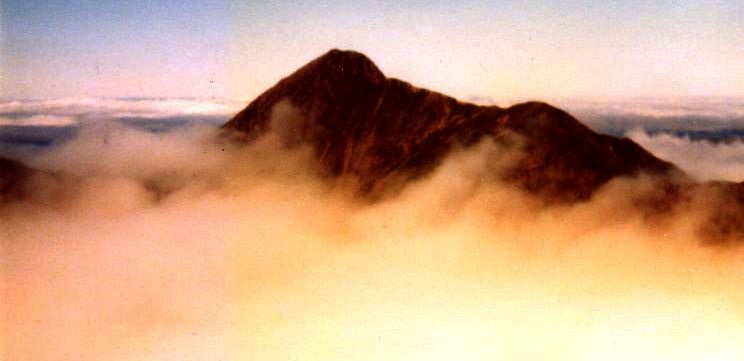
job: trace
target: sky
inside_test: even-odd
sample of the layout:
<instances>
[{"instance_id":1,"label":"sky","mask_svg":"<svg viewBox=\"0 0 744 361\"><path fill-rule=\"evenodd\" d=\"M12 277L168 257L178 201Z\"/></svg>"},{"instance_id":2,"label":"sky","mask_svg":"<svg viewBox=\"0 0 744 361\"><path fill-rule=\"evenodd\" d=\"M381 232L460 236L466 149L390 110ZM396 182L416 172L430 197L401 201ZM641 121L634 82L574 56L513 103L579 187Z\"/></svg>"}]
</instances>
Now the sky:
<instances>
[{"instance_id":1,"label":"sky","mask_svg":"<svg viewBox=\"0 0 744 361\"><path fill-rule=\"evenodd\" d=\"M6 97L169 97L173 96L222 97L250 100L303 64L332 48L362 50L388 75L464 99L479 98L497 102L540 98L609 98L711 96L744 97L744 47L744 2L736 0L620 1L404 1L314 1L140 0L122 1L2 0L2 50L0 60L0 95Z\"/></svg>"}]
</instances>

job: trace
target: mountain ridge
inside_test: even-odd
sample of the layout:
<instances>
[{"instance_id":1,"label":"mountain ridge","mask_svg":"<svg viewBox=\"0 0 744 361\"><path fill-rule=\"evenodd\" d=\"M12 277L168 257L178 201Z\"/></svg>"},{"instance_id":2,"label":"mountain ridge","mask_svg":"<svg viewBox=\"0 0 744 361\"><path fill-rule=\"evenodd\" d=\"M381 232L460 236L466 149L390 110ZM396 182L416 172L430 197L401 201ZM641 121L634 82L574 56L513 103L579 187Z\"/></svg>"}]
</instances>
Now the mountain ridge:
<instances>
[{"instance_id":1,"label":"mountain ridge","mask_svg":"<svg viewBox=\"0 0 744 361\"><path fill-rule=\"evenodd\" d=\"M282 102L287 102L300 111L303 119L293 126L292 132L301 141L312 145L325 172L333 176L351 176L359 180L362 193L368 193L379 187L390 176L403 174L412 179L428 174L454 148L471 146L487 136L502 141L508 134L517 134L526 140L523 159L505 176L529 191L557 201L587 200L599 187L614 177L644 173L656 175L683 174L675 165L657 158L631 140L595 133L568 113L543 102L528 102L505 108L467 103L437 92L416 87L405 81L386 77L369 58L358 52L332 49L281 80L257 98L224 125L225 129L237 130L240 137L247 139L258 137L269 130L274 108Z\"/></svg>"},{"instance_id":2,"label":"mountain ridge","mask_svg":"<svg viewBox=\"0 0 744 361\"><path fill-rule=\"evenodd\" d=\"M670 219L681 211L700 214L693 231L704 241L718 244L741 243L744 236L744 182L696 182L672 163L659 159L630 139L596 133L567 112L542 102L532 101L507 107L483 106L461 101L443 94L414 86L402 80L386 77L369 58L358 52L333 49L290 74L260 95L223 126L224 134L242 143L276 130L287 144L305 143L311 146L323 174L331 178L352 177L358 181L358 195L373 199L399 184L428 175L455 149L468 149L487 137L506 147L520 143L521 158L507 170L498 170L503 179L540 198L547 204L570 204L587 201L603 186L616 177L632 177L649 174L653 187L628 195L631 202L644 219L654 223ZM276 109L290 109L291 116L276 116Z\"/></svg>"}]
</instances>

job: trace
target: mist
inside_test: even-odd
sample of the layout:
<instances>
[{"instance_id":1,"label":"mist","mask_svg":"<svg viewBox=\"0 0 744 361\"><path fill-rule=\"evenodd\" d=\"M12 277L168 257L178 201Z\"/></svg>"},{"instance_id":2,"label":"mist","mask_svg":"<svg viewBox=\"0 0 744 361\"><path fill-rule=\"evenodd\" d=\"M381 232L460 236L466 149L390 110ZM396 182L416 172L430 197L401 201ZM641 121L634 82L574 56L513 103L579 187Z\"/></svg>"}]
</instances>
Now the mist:
<instances>
[{"instance_id":1,"label":"mist","mask_svg":"<svg viewBox=\"0 0 744 361\"><path fill-rule=\"evenodd\" d=\"M716 142L708 140L695 140L687 136L679 136L667 133L651 134L641 130L635 130L629 133L629 137L651 152L678 165L684 170L698 179L703 180L724 180L738 182L744 180L744 142L740 140L728 142Z\"/></svg>"},{"instance_id":2,"label":"mist","mask_svg":"<svg viewBox=\"0 0 744 361\"><path fill-rule=\"evenodd\" d=\"M29 157L28 163L47 172L34 178L32 198L0 207L0 244L2 252L2 360L278 360L282 359L335 360L629 359L743 359L744 316L742 251L737 245L712 245L701 241L694 228L716 202L702 193L666 216L652 217L638 210L636 195L652 191L654 181L646 177L614 179L585 203L549 206L499 177L498 173L521 155L486 138L472 149L454 151L430 176L403 184L374 202L354 195L354 179L325 179L310 148L285 141L286 132L275 131L244 147L219 141L218 130L203 124L161 133L131 126L86 122L73 139Z\"/></svg>"},{"instance_id":3,"label":"mist","mask_svg":"<svg viewBox=\"0 0 744 361\"><path fill-rule=\"evenodd\" d=\"M744 125L744 99L735 97L671 97L641 98L630 98L609 100L556 99L555 103L568 110L597 132L621 136L631 131L640 129L655 133L685 133L724 140L741 138L741 130Z\"/></svg>"}]
</instances>

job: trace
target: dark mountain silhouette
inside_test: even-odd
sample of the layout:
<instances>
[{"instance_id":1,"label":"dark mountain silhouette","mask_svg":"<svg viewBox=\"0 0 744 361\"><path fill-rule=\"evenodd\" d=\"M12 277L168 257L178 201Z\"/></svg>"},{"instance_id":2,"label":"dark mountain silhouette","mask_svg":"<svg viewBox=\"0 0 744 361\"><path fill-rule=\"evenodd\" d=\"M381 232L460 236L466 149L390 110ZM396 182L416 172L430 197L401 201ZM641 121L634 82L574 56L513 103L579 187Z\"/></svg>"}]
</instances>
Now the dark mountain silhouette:
<instances>
[{"instance_id":1,"label":"dark mountain silhouette","mask_svg":"<svg viewBox=\"0 0 744 361\"><path fill-rule=\"evenodd\" d=\"M17 161L1 157L0 158L0 202L4 202L21 198L25 192L24 185L31 176L33 172L30 168Z\"/></svg>"},{"instance_id":2,"label":"dark mountain silhouette","mask_svg":"<svg viewBox=\"0 0 744 361\"><path fill-rule=\"evenodd\" d=\"M596 133L566 112L541 102L529 102L506 108L471 104L385 76L370 59L360 53L334 49L307 64L262 94L223 126L228 135L240 141L251 141L273 129L285 143L305 143L311 145L324 173L332 177L350 177L357 180L361 195L372 196L406 180L415 179L431 172L451 150L471 146L489 136L499 144L520 148L522 156L507 171L494 169L499 175L550 203L569 203L587 200L604 184L615 177L649 174L656 184L652 191L642 191L629 196L640 213L653 222L669 219L680 209L692 209L706 202L697 232L704 240L717 243L744 240L744 183L718 182L696 183L674 165L656 157L631 140Z\"/></svg>"},{"instance_id":3,"label":"dark mountain silhouette","mask_svg":"<svg viewBox=\"0 0 744 361\"><path fill-rule=\"evenodd\" d=\"M274 126L293 141L307 142L313 146L324 171L331 175L350 176L358 180L363 193L372 192L386 185L390 179L403 177L416 178L432 170L454 147L468 147L489 136L504 144L521 138L524 157L506 172L506 178L549 200L570 201L587 199L598 187L615 177L643 172L656 175L680 173L674 165L657 158L629 139L597 134L567 113L544 103L530 102L506 108L468 104L438 93L415 87L403 81L385 77L372 61L362 54L351 51L331 50L298 70L261 95L224 126L239 131L242 138L256 138ZM291 120L281 119L282 124L270 124L276 105L286 101L300 113Z\"/></svg>"}]
</instances>

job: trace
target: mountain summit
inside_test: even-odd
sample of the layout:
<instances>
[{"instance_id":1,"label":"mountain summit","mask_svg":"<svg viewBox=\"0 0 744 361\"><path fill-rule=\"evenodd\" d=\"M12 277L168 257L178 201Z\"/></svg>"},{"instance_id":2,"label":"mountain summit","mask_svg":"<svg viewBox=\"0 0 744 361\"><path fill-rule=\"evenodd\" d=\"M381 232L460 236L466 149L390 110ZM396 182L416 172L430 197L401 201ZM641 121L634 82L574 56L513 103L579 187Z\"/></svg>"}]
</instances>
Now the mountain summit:
<instances>
[{"instance_id":1,"label":"mountain summit","mask_svg":"<svg viewBox=\"0 0 744 361\"><path fill-rule=\"evenodd\" d=\"M659 175L682 173L673 165L657 158L629 139L597 134L566 112L541 102L529 102L506 108L469 104L439 93L415 87L404 81L386 77L371 60L361 53L334 49L312 61L284 79L258 97L223 127L234 130L241 138L254 139L271 129L280 129L291 141L310 143L324 171L333 176L351 176L359 181L362 192L367 193L385 187L389 179L417 178L431 171L453 148L468 148L488 136L505 145L519 138L523 156L505 174L506 179L518 184L528 191L556 201L574 201L588 199L596 189L614 177L644 173ZM277 117L283 106L294 110L291 117Z\"/></svg>"}]
</instances>

